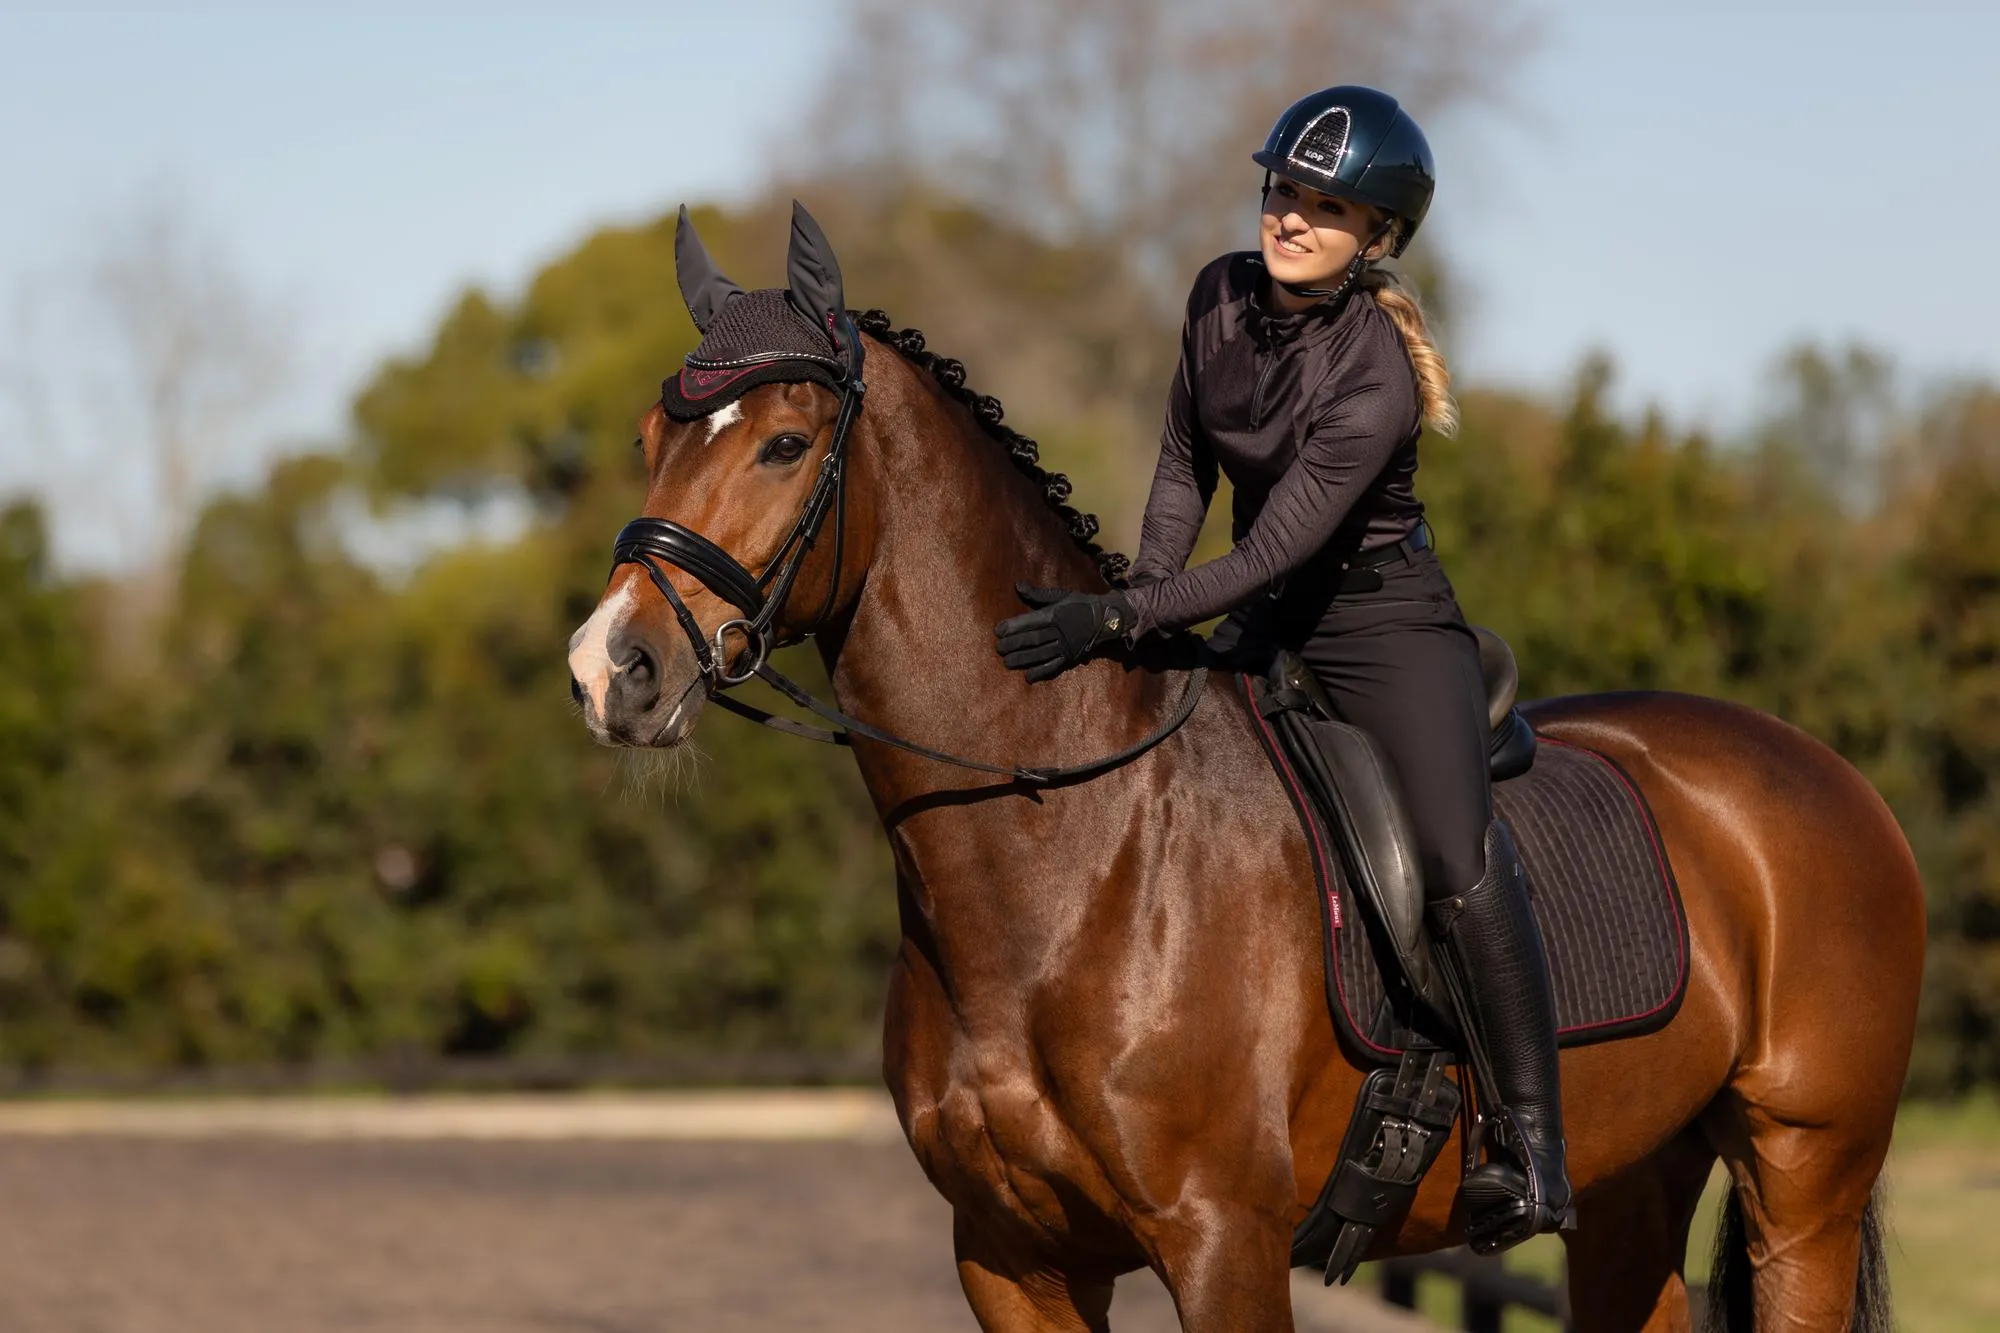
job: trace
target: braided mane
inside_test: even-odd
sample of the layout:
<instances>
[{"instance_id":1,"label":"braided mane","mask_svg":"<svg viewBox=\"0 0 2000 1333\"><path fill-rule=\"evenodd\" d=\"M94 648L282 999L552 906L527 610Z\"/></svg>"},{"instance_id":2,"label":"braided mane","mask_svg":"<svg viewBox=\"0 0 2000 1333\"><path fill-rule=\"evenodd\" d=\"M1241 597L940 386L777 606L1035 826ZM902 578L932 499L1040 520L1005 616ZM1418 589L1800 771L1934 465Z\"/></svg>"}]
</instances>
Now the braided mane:
<instances>
[{"instance_id":1,"label":"braided mane","mask_svg":"<svg viewBox=\"0 0 2000 1333\"><path fill-rule=\"evenodd\" d=\"M918 368L926 370L946 393L968 409L985 434L1001 444L1015 468L1035 483L1047 502L1064 521L1075 544L1094 559L1102 576L1113 586L1123 586L1130 561L1123 553L1105 551L1092 540L1101 528L1095 515L1079 511L1067 503L1073 489L1067 476L1041 468L1037 442L1003 424L1003 407L996 397L977 394L967 388L964 363L926 350L924 334L915 328L894 330L892 318L879 308L863 312L849 312L857 327L893 349Z\"/></svg>"}]
</instances>

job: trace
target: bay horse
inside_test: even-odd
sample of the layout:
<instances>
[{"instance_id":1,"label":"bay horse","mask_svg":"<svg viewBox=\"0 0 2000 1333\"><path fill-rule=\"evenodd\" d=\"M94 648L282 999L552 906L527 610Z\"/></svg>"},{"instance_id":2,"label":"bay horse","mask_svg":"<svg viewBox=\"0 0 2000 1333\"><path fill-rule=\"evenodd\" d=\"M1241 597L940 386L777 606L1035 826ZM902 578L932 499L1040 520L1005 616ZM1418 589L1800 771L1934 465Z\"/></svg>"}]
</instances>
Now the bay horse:
<instances>
[{"instance_id":1,"label":"bay horse","mask_svg":"<svg viewBox=\"0 0 2000 1333\"><path fill-rule=\"evenodd\" d=\"M986 776L862 737L853 754L893 851L901 933L887 998L883 1073L915 1157L953 1209L958 1275L979 1325L996 1333L1105 1330L1116 1276L1150 1266L1191 1333L1291 1330L1288 1247L1334 1162L1363 1072L1342 1055L1324 998L1320 926L1305 837L1237 692L1215 684L1178 730L1127 763L1066 784ZM1647 796L1684 896L1693 961L1679 1014L1655 1034L1563 1052L1563 1097L1580 1226L1565 1235L1572 1311L1584 1330L1688 1329L1684 1258L1696 1202L1719 1155L1734 1181L1719 1288L1730 1328L1885 1331L1883 1260L1874 1187L1884 1162L1911 1045L1926 926L1921 883L1905 838L1878 793L1831 749L1774 717L1732 703L1659 691L1554 698L1528 707L1537 731L1613 757ZM838 425L849 396L817 381L761 383L709 416L677 422L656 405L642 419L647 516L659 530L695 531L753 571L801 551L766 619L773 639L815 638L839 709L901 736L998 765L1083 763L1146 736L1184 695L1185 674L1105 658L1032 686L999 663L990 627L1019 608L1014 585L1104 589L1090 534L991 403L963 390L963 368L865 316L865 408ZM586 723L601 743L681 746L720 686L698 643L749 615L684 570L631 559L622 557L569 659ZM1400 1228L1376 1239L1374 1258L1458 1243L1457 1152L1446 1150ZM787 546L846 430L838 540Z\"/></svg>"}]
</instances>

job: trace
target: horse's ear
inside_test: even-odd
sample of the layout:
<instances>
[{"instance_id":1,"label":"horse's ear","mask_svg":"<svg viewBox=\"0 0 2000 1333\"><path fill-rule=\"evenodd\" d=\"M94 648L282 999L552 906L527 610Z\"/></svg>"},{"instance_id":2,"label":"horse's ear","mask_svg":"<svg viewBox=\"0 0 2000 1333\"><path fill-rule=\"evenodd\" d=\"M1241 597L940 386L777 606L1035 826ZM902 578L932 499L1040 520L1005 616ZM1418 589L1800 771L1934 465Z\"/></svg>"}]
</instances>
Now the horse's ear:
<instances>
[{"instance_id":1,"label":"horse's ear","mask_svg":"<svg viewBox=\"0 0 2000 1333\"><path fill-rule=\"evenodd\" d=\"M691 221L687 207L682 205L679 212L675 241L675 255L678 284L697 331L703 333L728 301L744 294L742 289L721 273L710 258Z\"/></svg>"},{"instance_id":2,"label":"horse's ear","mask_svg":"<svg viewBox=\"0 0 2000 1333\"><path fill-rule=\"evenodd\" d=\"M788 262L788 287L793 304L815 325L835 339L834 330L845 309L842 276L832 248L818 224L798 201L794 200Z\"/></svg>"}]
</instances>

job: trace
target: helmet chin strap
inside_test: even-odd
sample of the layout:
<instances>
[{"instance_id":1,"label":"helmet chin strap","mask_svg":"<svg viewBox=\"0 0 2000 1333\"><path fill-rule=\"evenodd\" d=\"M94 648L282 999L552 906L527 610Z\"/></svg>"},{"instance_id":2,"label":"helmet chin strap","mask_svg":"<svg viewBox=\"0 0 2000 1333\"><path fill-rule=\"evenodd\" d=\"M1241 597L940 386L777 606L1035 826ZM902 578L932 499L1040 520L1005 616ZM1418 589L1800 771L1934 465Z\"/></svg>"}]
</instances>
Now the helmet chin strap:
<instances>
[{"instance_id":1,"label":"helmet chin strap","mask_svg":"<svg viewBox=\"0 0 2000 1333\"><path fill-rule=\"evenodd\" d=\"M1328 289L1284 282L1273 275L1273 280L1294 296L1305 298L1338 298L1344 296L1354 285L1364 270L1373 263L1368 256L1370 249L1387 234L1393 224L1393 220L1383 224L1365 242L1347 267L1342 281L1336 288Z\"/></svg>"}]
</instances>

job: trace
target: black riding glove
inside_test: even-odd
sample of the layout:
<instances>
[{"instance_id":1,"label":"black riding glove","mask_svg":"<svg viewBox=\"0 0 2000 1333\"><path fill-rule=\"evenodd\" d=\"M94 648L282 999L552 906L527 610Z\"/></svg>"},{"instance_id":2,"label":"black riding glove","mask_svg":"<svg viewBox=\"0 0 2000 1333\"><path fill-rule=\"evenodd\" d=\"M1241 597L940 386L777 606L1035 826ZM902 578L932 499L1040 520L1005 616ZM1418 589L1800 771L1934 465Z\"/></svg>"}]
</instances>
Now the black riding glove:
<instances>
[{"instance_id":1,"label":"black riding glove","mask_svg":"<svg viewBox=\"0 0 2000 1333\"><path fill-rule=\"evenodd\" d=\"M998 651L1009 669L1026 671L1029 682L1046 681L1084 660L1096 647L1129 631L1134 618L1128 598L1121 592L1094 594L1016 584L1016 591L1024 603L1036 609L1000 622L995 628Z\"/></svg>"}]
</instances>

